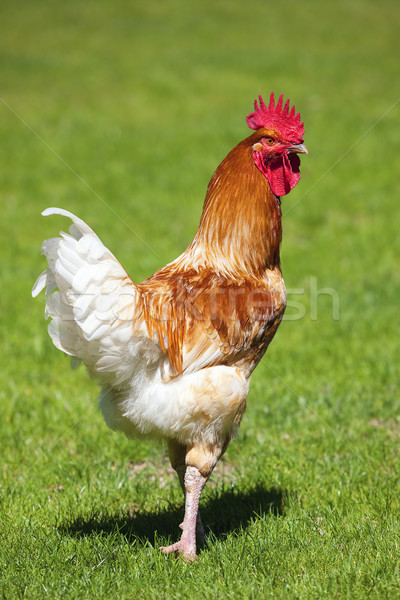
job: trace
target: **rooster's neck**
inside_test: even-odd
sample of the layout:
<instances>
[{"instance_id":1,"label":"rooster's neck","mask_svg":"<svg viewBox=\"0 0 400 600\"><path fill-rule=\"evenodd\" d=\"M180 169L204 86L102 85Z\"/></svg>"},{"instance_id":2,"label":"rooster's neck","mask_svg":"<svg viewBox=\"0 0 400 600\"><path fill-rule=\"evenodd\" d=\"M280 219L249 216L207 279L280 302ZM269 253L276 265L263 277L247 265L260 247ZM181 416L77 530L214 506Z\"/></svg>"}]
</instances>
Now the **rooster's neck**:
<instances>
[{"instance_id":1,"label":"rooster's neck","mask_svg":"<svg viewBox=\"0 0 400 600\"><path fill-rule=\"evenodd\" d=\"M199 255L199 251L206 254L208 264L218 270L236 275L260 277L269 269L280 268L280 256L279 251L282 235L280 202L273 194L267 180L255 165L252 153L252 145L257 134L253 134L236 146L221 163L210 180L198 231L188 250Z\"/></svg>"}]
</instances>

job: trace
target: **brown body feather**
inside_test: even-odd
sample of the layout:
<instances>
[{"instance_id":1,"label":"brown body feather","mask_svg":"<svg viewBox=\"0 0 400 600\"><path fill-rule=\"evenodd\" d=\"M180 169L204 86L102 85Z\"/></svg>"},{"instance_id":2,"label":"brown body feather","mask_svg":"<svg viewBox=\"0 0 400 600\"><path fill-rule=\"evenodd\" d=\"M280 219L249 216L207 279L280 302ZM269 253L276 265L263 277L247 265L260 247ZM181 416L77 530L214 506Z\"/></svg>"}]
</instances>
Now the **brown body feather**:
<instances>
[{"instance_id":1,"label":"brown body feather","mask_svg":"<svg viewBox=\"0 0 400 600\"><path fill-rule=\"evenodd\" d=\"M163 351L167 351L173 374L180 374L191 365L184 359L190 355L190 363L199 360L202 367L220 364L239 366L248 376L263 355L275 333L284 313L286 296L280 265L279 249L282 235L280 202L273 194L266 179L255 166L252 156L252 147L265 132L261 129L237 145L220 164L210 181L197 234L189 247L177 260L158 271L138 287L142 299L141 310L151 336L157 335ZM200 360L212 343L216 350L203 365Z\"/></svg>"}]
</instances>

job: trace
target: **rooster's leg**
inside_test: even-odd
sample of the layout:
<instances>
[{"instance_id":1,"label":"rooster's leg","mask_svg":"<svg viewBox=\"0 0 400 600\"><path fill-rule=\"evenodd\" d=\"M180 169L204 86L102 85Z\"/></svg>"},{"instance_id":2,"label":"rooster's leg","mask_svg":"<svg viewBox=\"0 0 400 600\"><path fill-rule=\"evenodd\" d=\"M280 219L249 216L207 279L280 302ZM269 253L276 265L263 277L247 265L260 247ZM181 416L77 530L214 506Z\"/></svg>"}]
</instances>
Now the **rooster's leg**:
<instances>
[{"instance_id":1,"label":"rooster's leg","mask_svg":"<svg viewBox=\"0 0 400 600\"><path fill-rule=\"evenodd\" d=\"M229 442L229 438L222 443L197 443L186 446L174 440L168 441L168 449L172 467L177 471L185 494L185 515L181 527L183 531L181 538L177 543L160 549L165 553L174 553L182 556L186 560L194 561L196 557L196 529L199 537L204 537L204 532L198 510L201 491L209 478L218 460L224 452Z\"/></svg>"},{"instance_id":2,"label":"rooster's leg","mask_svg":"<svg viewBox=\"0 0 400 600\"><path fill-rule=\"evenodd\" d=\"M205 538L205 534L199 509L197 510L196 525L196 534L199 540L204 544ZM182 490L186 500L185 477L186 469L186 465L180 465L176 467L176 469Z\"/></svg>"},{"instance_id":3,"label":"rooster's leg","mask_svg":"<svg viewBox=\"0 0 400 600\"><path fill-rule=\"evenodd\" d=\"M187 446L175 440L168 440L168 451L171 465L178 475L180 484L186 500L185 478ZM204 544L204 531L199 510L198 509L196 523L196 533L200 541Z\"/></svg>"},{"instance_id":4,"label":"rooster's leg","mask_svg":"<svg viewBox=\"0 0 400 600\"><path fill-rule=\"evenodd\" d=\"M178 555L182 555L185 560L193 561L196 557L196 527L199 501L202 490L208 478L202 475L196 467L188 466L184 476L184 487L186 492L185 497L185 514L183 522L180 526L182 530L182 534L181 538L178 542L167 547L162 547L161 550L165 553L174 553Z\"/></svg>"}]
</instances>

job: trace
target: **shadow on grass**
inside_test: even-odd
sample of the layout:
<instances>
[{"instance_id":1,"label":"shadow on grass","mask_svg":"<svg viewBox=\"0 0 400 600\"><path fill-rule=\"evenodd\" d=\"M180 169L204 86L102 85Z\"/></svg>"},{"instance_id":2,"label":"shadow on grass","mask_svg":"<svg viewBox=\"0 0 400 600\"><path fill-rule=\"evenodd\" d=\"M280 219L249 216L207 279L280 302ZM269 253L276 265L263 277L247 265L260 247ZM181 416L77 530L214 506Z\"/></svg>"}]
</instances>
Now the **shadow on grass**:
<instances>
[{"instance_id":1,"label":"shadow on grass","mask_svg":"<svg viewBox=\"0 0 400 600\"><path fill-rule=\"evenodd\" d=\"M230 532L246 528L254 518L268 514L283 515L283 503L284 493L278 489L268 489L259 484L244 491L233 489L223 490L205 500L200 507L206 534L211 531L216 537L222 537ZM85 516L59 526L59 532L76 537L84 537L102 533L110 534L118 532L124 535L129 543L138 538L155 543L155 537L169 537L176 540L180 531L177 527L182 520L184 508L183 505L178 507L173 506L161 511L153 512L137 512L133 515L119 513L115 514Z\"/></svg>"}]
</instances>

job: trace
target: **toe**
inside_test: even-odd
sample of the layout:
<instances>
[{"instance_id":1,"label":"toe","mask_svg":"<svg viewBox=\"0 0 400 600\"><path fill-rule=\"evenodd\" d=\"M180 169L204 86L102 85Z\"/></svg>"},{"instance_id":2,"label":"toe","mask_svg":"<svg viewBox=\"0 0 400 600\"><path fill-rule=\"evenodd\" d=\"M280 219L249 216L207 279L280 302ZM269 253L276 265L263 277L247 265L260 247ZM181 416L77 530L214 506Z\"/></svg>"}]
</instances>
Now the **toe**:
<instances>
[{"instance_id":1,"label":"toe","mask_svg":"<svg viewBox=\"0 0 400 600\"><path fill-rule=\"evenodd\" d=\"M174 553L178 557L182 557L182 559L188 562L192 562L196 560L196 548L189 544L185 544L180 541L176 543L166 547L160 547L160 550L165 554L169 554Z\"/></svg>"}]
</instances>

